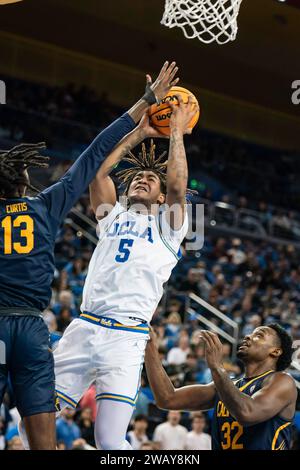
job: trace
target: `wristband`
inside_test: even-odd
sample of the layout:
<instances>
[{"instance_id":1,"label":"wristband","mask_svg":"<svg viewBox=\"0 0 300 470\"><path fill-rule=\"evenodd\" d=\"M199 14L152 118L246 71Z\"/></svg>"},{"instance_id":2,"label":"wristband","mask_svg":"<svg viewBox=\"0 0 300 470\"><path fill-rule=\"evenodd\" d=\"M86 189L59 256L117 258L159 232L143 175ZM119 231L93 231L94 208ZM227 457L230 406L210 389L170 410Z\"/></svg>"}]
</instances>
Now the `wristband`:
<instances>
[{"instance_id":1,"label":"wristband","mask_svg":"<svg viewBox=\"0 0 300 470\"><path fill-rule=\"evenodd\" d=\"M160 103L155 94L152 90L151 87L150 83L147 83L144 96L141 98L144 100L150 105L157 104L157 105Z\"/></svg>"}]
</instances>

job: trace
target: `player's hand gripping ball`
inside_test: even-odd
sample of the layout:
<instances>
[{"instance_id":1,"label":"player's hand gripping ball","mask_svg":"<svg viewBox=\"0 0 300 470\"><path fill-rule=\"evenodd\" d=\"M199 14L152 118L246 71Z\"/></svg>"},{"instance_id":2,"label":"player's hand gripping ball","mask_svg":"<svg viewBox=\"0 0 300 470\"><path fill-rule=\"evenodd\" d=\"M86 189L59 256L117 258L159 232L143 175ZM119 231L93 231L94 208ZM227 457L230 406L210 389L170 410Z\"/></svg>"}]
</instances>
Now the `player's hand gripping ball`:
<instances>
[{"instance_id":1,"label":"player's hand gripping ball","mask_svg":"<svg viewBox=\"0 0 300 470\"><path fill-rule=\"evenodd\" d=\"M162 134L169 136L170 134L170 118L172 114L172 111L168 103L171 102L178 105L178 100L176 95L181 95L184 103L188 103L188 97L191 96L192 98L192 102L195 103L195 113L190 122L188 128L193 129L197 123L199 119L200 115L200 109L199 104L195 96L188 90L182 87L174 86L170 90L166 96L159 105L155 104L151 106L149 112L150 122L152 126L156 129Z\"/></svg>"}]
</instances>

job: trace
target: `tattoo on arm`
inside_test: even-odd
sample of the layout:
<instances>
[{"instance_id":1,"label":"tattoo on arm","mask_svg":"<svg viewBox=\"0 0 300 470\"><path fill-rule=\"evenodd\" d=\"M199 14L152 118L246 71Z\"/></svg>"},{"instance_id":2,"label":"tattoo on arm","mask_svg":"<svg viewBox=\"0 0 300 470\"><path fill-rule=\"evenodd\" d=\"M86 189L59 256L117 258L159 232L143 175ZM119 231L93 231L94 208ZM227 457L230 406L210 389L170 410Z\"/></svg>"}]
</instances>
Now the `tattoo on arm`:
<instances>
[{"instance_id":1,"label":"tattoo on arm","mask_svg":"<svg viewBox=\"0 0 300 470\"><path fill-rule=\"evenodd\" d=\"M171 186L176 185L182 186L182 191L184 191L185 193L188 176L188 170L187 166L186 155L183 138L183 135L179 133L175 129L175 131L171 133L170 142L169 160L168 167L168 182Z\"/></svg>"}]
</instances>

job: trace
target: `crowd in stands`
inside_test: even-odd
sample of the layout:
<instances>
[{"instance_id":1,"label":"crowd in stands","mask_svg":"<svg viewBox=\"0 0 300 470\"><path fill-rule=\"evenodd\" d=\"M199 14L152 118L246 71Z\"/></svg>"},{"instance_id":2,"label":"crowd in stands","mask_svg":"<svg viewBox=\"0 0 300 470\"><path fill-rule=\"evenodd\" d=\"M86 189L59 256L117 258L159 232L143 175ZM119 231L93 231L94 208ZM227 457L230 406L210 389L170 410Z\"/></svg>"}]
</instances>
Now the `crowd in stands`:
<instances>
[{"instance_id":1,"label":"crowd in stands","mask_svg":"<svg viewBox=\"0 0 300 470\"><path fill-rule=\"evenodd\" d=\"M253 331L257 326L275 321L281 323L296 340L300 340L300 249L293 244L270 244L265 241L238 237L234 234L226 236L217 235L211 230L205 236L205 242L202 250L192 251L182 247L183 256L174 270L163 297L154 314L152 325L157 335L161 360L175 386L194 384L205 384L211 381L211 375L206 363L203 345L199 340L199 331L202 327L196 315L201 314L229 334L233 331L211 313L189 297L192 292L206 301L238 324L240 337ZM176 449L211 449L211 412L193 413L172 411L168 413L157 408L144 371L140 392L127 437L135 450ZM52 300L43 317L50 331L51 345L55 348L66 328L79 314L83 288L90 258L94 248L93 243L85 238L73 225L76 216L70 214L60 231L56 246L56 270L52 288ZM91 92L85 89L77 90L73 87L53 88L27 84L25 91L18 81L11 81L13 88L9 87L9 105L65 119L79 121L96 126L101 125L118 115L118 109L110 106L106 96L99 99ZM93 385L84 396L76 410L65 409L57 421L58 450L94 450L95 445L93 428L96 415L95 389ZM12 392L9 388L0 411L0 449L10 450L23 449L17 430L18 416ZM237 377L243 373L242 365L235 357L231 344L223 340L224 365L231 377ZM201 164L211 158L211 170L217 171L213 161L220 170L220 158L233 154L232 146L224 150L221 137L215 151L208 145ZM234 201L239 205L258 208L270 217L276 216L266 203L253 200L250 194ZM22 130L22 123L16 123L17 134L5 135L0 121L0 137L15 140L23 140L27 132ZM85 194L75 207L88 218L93 218L88 198ZM293 449L300 448L300 435L299 414L296 415L293 438ZM51 169L52 183L66 167L61 163L55 170ZM94 229L80 221L82 227L95 236ZM242 162L248 159L239 146L238 154ZM291 368L290 373L300 381L300 373ZM224 202L232 203L231 197L223 193ZM200 140L194 150L204 152ZM214 199L214 195L202 193L204 197ZM225 166L222 171L226 173L229 167ZM228 175L229 183L232 176Z\"/></svg>"},{"instance_id":2,"label":"crowd in stands","mask_svg":"<svg viewBox=\"0 0 300 470\"><path fill-rule=\"evenodd\" d=\"M101 128L124 112L125 110L114 104L106 92L99 94L85 86L77 87L72 84L61 86L48 86L8 77L0 77L6 82L7 94L7 105L2 108L0 119L0 138L15 141L30 141L43 138L47 143L50 149L55 150L56 154L64 158L76 158L83 147L88 144ZM187 141L187 149L189 157L189 168L194 177L200 176L203 181L204 175L218 184L206 184L204 190L211 199L219 198L224 194L231 192L233 200L237 201L239 196L246 196L248 207L264 209L263 205L272 204L290 210L299 208L300 192L298 183L300 176L300 161L298 152L284 152L248 143L244 141L213 133L197 127ZM252 191L254 186L260 190Z\"/></svg>"},{"instance_id":3,"label":"crowd in stands","mask_svg":"<svg viewBox=\"0 0 300 470\"><path fill-rule=\"evenodd\" d=\"M188 293L193 293L199 296L237 322L240 328L240 336L251 333L257 326L275 321L280 322L292 335L295 340L300 340L300 251L291 246L277 246L234 238L210 237L206 237L204 247L198 252L183 251L183 257L174 270L164 297L154 315L152 324L157 334L161 359L175 386L194 384L205 384L211 381L211 375L206 363L203 345L199 341L199 331L201 327L195 314L187 314ZM145 374L143 372L141 390L128 434L128 438L135 449L205 449L210 447L210 426L211 412L194 414L174 412L167 413L157 408ZM69 323L78 316L82 291L92 247L66 223L62 230L57 244L56 257L58 267L53 285L53 296L51 304L43 315L50 331L53 349ZM96 414L95 389L91 387L76 410L65 410L57 422L57 436L60 449L94 449L93 425ZM0 432L7 437L1 441L11 449L20 447L16 427L16 413L12 397L6 396L6 406L1 409ZM238 377L243 371L241 363L232 356L232 346L224 340L224 365L232 377ZM203 314L214 323L219 323L209 312L198 305L191 303L195 312ZM295 427L295 449L299 439L299 428ZM291 370L292 375L299 380L300 374L295 370ZM219 324L225 332L226 326Z\"/></svg>"}]
</instances>

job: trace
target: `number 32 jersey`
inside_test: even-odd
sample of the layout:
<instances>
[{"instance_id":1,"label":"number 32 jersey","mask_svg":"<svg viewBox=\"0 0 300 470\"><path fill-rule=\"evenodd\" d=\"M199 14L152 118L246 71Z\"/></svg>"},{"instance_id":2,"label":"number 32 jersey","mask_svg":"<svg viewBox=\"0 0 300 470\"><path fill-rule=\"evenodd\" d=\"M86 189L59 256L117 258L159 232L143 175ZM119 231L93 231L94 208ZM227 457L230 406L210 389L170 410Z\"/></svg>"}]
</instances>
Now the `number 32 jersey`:
<instances>
[{"instance_id":1,"label":"number 32 jersey","mask_svg":"<svg viewBox=\"0 0 300 470\"><path fill-rule=\"evenodd\" d=\"M291 422L286 420L278 415L263 422L253 425L244 427L237 422L230 414L217 394L214 410L212 425L212 444L213 450L289 450L291 442ZM269 376L275 372L271 370L261 375L254 378L241 378L235 384L241 392L247 395L252 396L262 388L264 380Z\"/></svg>"},{"instance_id":2,"label":"number 32 jersey","mask_svg":"<svg viewBox=\"0 0 300 470\"><path fill-rule=\"evenodd\" d=\"M171 230L166 219L166 214L163 205L157 215L141 214L131 210L126 210L118 201L109 215L98 222L99 241L91 260L83 294L82 311L117 319L130 318L138 318L149 323L163 293L163 284L169 279L171 272L181 256L180 251L180 246L188 230L188 223L187 214L180 230L176 231Z\"/></svg>"}]
</instances>

